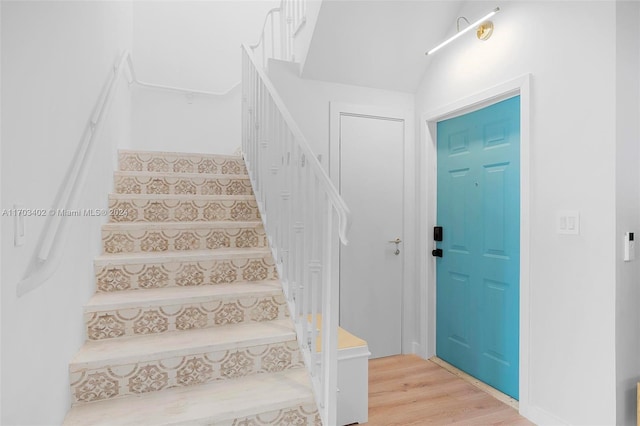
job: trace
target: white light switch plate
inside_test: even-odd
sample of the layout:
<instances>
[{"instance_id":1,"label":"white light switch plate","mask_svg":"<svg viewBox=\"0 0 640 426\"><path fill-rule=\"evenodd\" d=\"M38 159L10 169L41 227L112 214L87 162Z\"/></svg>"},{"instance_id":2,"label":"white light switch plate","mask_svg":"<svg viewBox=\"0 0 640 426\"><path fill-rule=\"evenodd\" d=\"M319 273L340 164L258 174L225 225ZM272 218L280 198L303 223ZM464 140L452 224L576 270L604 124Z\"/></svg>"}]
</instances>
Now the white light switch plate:
<instances>
[{"instance_id":1,"label":"white light switch plate","mask_svg":"<svg viewBox=\"0 0 640 426\"><path fill-rule=\"evenodd\" d=\"M635 233L631 232L626 232L624 238L624 245L623 259L626 263L635 259Z\"/></svg>"},{"instance_id":2,"label":"white light switch plate","mask_svg":"<svg viewBox=\"0 0 640 426\"><path fill-rule=\"evenodd\" d=\"M580 216L578 211L568 210L558 211L557 216L557 234L574 235L580 235Z\"/></svg>"}]
</instances>

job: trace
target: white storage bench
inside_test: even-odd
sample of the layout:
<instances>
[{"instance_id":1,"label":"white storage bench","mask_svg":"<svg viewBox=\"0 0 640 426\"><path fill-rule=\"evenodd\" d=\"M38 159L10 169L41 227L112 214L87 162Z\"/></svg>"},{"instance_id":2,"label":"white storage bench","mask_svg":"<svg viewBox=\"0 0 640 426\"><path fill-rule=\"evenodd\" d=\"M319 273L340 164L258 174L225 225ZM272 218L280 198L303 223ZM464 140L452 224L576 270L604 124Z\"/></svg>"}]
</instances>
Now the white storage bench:
<instances>
[{"instance_id":1,"label":"white storage bench","mask_svg":"<svg viewBox=\"0 0 640 426\"><path fill-rule=\"evenodd\" d=\"M338 396L337 417L338 425L345 425L355 423L365 424L368 420L368 359L371 354L368 348L367 342L339 327L338 344Z\"/></svg>"},{"instance_id":2,"label":"white storage bench","mask_svg":"<svg viewBox=\"0 0 640 426\"><path fill-rule=\"evenodd\" d=\"M368 422L368 359L371 354L368 348L367 342L339 327L338 332L338 383L337 406L337 425L345 425L357 423L363 424ZM320 356L321 346L321 318L318 314L317 321L317 327L320 332L317 339L318 356Z\"/></svg>"}]
</instances>

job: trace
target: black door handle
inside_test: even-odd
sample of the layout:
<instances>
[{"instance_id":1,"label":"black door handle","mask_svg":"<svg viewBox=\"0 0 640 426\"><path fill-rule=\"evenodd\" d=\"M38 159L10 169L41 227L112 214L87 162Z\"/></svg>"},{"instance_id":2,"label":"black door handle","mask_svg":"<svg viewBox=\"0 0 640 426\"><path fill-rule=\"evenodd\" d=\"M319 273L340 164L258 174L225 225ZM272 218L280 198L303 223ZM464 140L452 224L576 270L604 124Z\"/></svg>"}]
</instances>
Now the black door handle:
<instances>
[{"instance_id":1,"label":"black door handle","mask_svg":"<svg viewBox=\"0 0 640 426\"><path fill-rule=\"evenodd\" d=\"M443 257L443 250L438 248L432 251L432 256L437 257Z\"/></svg>"}]
</instances>

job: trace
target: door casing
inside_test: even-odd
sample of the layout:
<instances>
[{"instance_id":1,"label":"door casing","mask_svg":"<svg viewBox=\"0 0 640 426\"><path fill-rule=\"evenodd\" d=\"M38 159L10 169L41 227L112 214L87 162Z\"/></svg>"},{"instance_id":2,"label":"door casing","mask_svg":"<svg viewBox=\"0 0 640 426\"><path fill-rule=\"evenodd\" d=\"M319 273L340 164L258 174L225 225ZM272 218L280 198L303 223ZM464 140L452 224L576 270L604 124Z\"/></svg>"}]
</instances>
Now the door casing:
<instances>
[{"instance_id":1,"label":"door casing","mask_svg":"<svg viewBox=\"0 0 640 426\"><path fill-rule=\"evenodd\" d=\"M530 294L530 185L530 74L526 74L482 91L421 115L420 135L421 147L419 181L421 185L420 192L418 232L422 239L419 243L418 258L425 260L418 265L420 286L420 324L424 325L417 353L426 358L435 356L436 340L436 267L430 251L434 248L432 229L436 225L437 191L437 147L436 122L474 111L516 95L520 96L521 123L520 136L520 318L519 333L520 337L519 350L520 363L519 376L519 412L528 417L530 408L529 399L530 368L529 364L530 342L530 312L529 308Z\"/></svg>"},{"instance_id":2,"label":"door casing","mask_svg":"<svg viewBox=\"0 0 640 426\"><path fill-rule=\"evenodd\" d=\"M401 290L402 294L402 353L415 353L416 345L413 337L417 334L416 325L413 319L415 312L412 306L417 297L418 289L407 284L415 282L416 273L415 248L417 243L416 232L416 221L417 205L415 197L416 182L415 173L415 154L414 121L412 112L397 108L390 108L368 105L362 105L337 102L330 102L329 151L329 175L334 185L339 189L340 175L340 119L343 114L375 118L377 117L404 121L404 140L403 209L403 240L402 247L405 253L403 257Z\"/></svg>"}]
</instances>

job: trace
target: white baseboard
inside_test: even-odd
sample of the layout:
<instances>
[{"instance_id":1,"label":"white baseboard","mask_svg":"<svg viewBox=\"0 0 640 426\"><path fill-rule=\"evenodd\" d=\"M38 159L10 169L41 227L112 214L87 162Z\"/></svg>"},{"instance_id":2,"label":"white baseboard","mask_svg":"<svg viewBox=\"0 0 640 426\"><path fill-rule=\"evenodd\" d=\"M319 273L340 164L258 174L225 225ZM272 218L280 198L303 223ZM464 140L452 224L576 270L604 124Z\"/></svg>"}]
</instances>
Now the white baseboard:
<instances>
[{"instance_id":1,"label":"white baseboard","mask_svg":"<svg viewBox=\"0 0 640 426\"><path fill-rule=\"evenodd\" d=\"M564 426L570 424L552 414L540 408L529 405L525 407L521 404L520 409L520 415L521 415L537 425L542 426Z\"/></svg>"},{"instance_id":2,"label":"white baseboard","mask_svg":"<svg viewBox=\"0 0 640 426\"><path fill-rule=\"evenodd\" d=\"M426 355L424 350L422 347L418 342L415 341L411 343L411 353L419 356L422 358L426 359Z\"/></svg>"}]
</instances>

